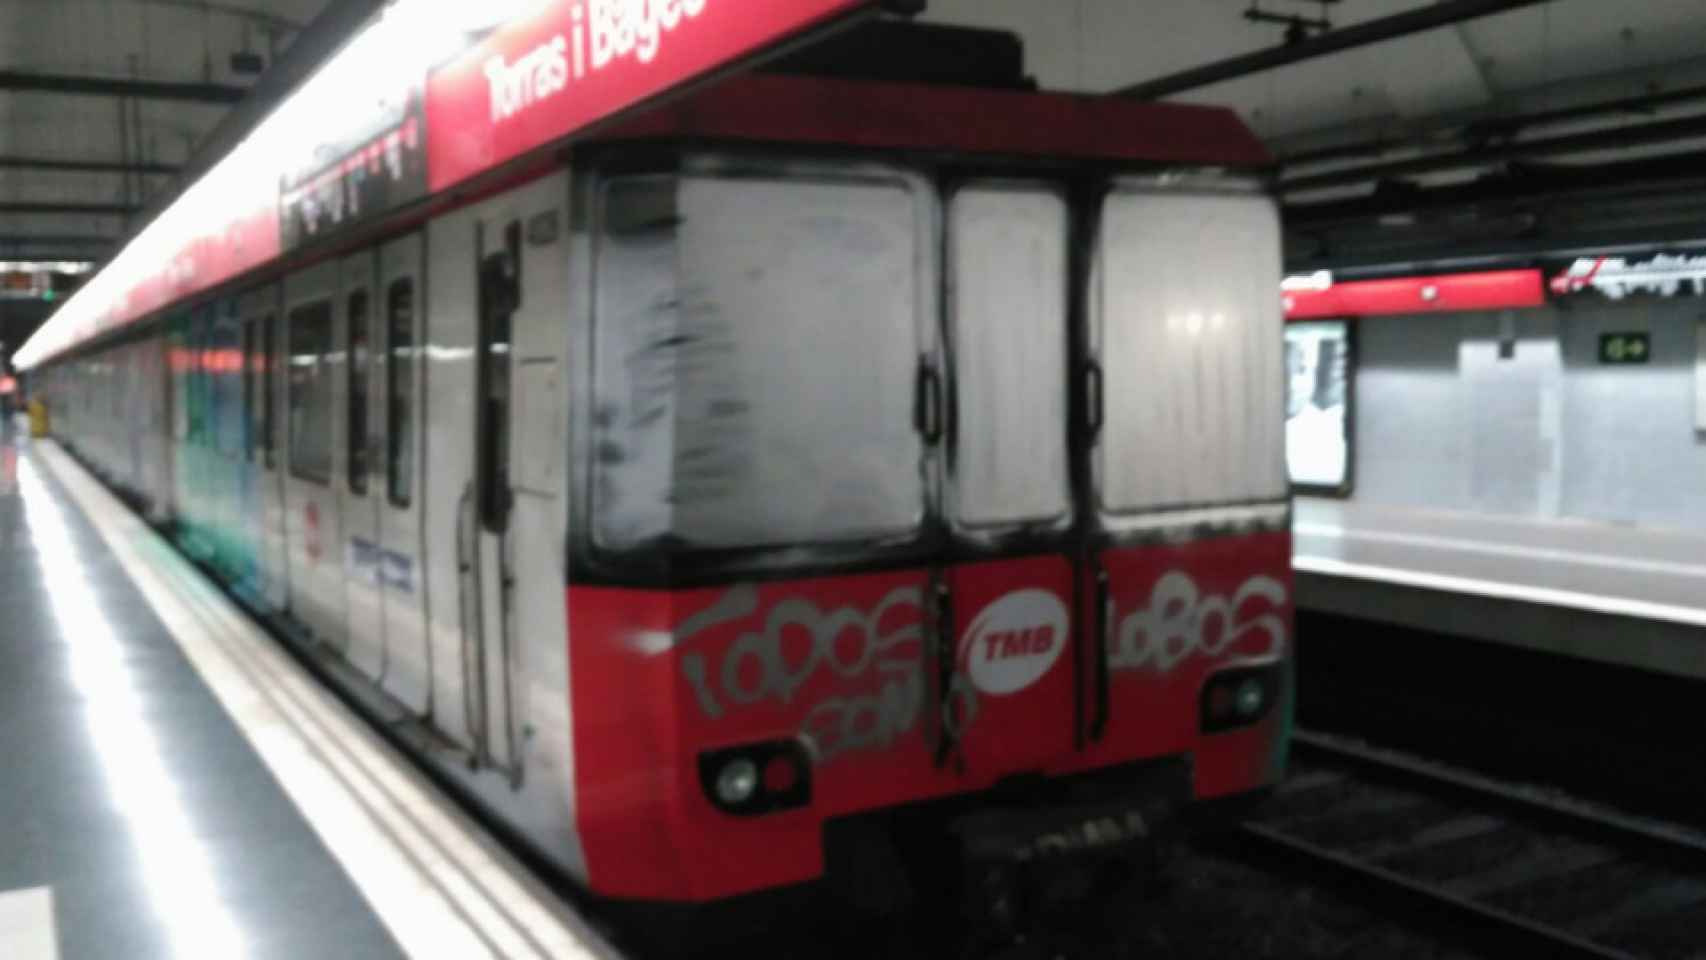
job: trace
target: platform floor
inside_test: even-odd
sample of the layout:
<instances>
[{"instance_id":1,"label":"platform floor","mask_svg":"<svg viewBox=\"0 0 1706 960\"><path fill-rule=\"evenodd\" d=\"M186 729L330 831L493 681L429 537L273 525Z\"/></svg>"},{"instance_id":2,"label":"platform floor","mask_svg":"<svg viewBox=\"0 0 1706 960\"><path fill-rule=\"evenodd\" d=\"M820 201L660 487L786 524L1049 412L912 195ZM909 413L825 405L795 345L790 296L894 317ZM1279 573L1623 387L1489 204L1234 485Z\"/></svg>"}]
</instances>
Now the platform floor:
<instances>
[{"instance_id":1,"label":"platform floor","mask_svg":"<svg viewBox=\"0 0 1706 960\"><path fill-rule=\"evenodd\" d=\"M9 436L0 441L0 751L0 954L5 960L207 958L574 957L614 955L558 896L554 896L339 702L313 683L299 665L56 447Z\"/></svg>"},{"instance_id":2,"label":"platform floor","mask_svg":"<svg viewBox=\"0 0 1706 960\"><path fill-rule=\"evenodd\" d=\"M1579 521L1511 518L1300 497L1294 508L1294 560L1299 606L1559 650L1587 657L1706 678L1706 536Z\"/></svg>"}]
</instances>

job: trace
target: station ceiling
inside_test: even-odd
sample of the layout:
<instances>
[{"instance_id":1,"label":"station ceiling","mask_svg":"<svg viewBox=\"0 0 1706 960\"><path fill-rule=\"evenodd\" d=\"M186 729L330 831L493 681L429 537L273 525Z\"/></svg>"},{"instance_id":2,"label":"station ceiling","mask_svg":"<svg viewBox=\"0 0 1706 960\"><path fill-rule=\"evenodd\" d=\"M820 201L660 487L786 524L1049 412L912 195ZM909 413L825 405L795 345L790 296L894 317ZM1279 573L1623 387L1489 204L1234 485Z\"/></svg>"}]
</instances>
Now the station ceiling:
<instances>
[{"instance_id":1,"label":"station ceiling","mask_svg":"<svg viewBox=\"0 0 1706 960\"><path fill-rule=\"evenodd\" d=\"M1595 164L1706 149L1706 23L1699 0L1531 0L1518 8L1169 94L1176 99L1232 105L1285 161L1286 203L1306 212L1401 190L1459 186L1536 164ZM321 17L370 0L0 0L0 259L104 259L195 158L200 146L269 68ZM1042 86L1105 95L1189 69L1320 35L1314 26L1287 27L1284 18L1324 19L1341 32L1433 6L1421 0L929 0L927 20L1013 30L1026 41L1030 67ZM0 299L0 341L20 342L19 331L3 326L24 311ZM1501 129L1489 119L1539 116L1547 121ZM1606 135L1533 148L1533 142L1596 132ZM1496 7L1499 3L1446 0L1437 6Z\"/></svg>"},{"instance_id":2,"label":"station ceiling","mask_svg":"<svg viewBox=\"0 0 1706 960\"><path fill-rule=\"evenodd\" d=\"M270 66L326 4L328 0L0 0L0 260L103 261L135 226L150 200L173 188L175 175L194 155L199 145L258 80L254 69ZM52 304L0 295L0 342L15 348L51 309Z\"/></svg>"}]
</instances>

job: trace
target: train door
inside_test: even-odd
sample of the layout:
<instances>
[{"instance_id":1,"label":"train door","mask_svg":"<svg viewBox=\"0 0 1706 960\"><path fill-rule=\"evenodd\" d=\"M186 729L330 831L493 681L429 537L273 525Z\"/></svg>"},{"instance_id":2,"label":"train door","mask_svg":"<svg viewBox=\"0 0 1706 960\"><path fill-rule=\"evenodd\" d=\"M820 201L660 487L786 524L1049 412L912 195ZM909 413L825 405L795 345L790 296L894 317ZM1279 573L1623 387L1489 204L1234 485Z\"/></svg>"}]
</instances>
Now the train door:
<instances>
[{"instance_id":1,"label":"train door","mask_svg":"<svg viewBox=\"0 0 1706 960\"><path fill-rule=\"evenodd\" d=\"M372 462L380 447L374 410L379 400L372 392L375 258L369 250L343 260L339 303L342 316L339 348L345 358L342 371L343 465L332 485L340 492L342 524L342 554L347 611L348 658L362 673L378 682L384 672L386 643L382 590L383 551Z\"/></svg>"},{"instance_id":2,"label":"train door","mask_svg":"<svg viewBox=\"0 0 1706 960\"><path fill-rule=\"evenodd\" d=\"M487 702L482 734L493 762L519 779L522 766L517 719L526 715L525 686L542 675L544 663L560 660L565 642L563 545L566 406L561 382L567 338L567 260L560 238L565 191L557 178L514 193L485 212L476 225L478 260L477 298L475 478L472 501L477 547L473 557L480 616L480 667Z\"/></svg>"},{"instance_id":3,"label":"train door","mask_svg":"<svg viewBox=\"0 0 1706 960\"><path fill-rule=\"evenodd\" d=\"M114 413L120 433L117 438L124 452L125 471L124 482L133 494L145 495L147 490L144 466L144 450L148 435L141 430L145 406L144 388L145 384L142 367L145 345L143 341L134 341L113 351L123 384L122 397Z\"/></svg>"},{"instance_id":4,"label":"train door","mask_svg":"<svg viewBox=\"0 0 1706 960\"><path fill-rule=\"evenodd\" d=\"M1087 506L1093 504L1099 535L1086 561L1099 587L1088 731L1091 738L1157 753L1196 735L1199 684L1186 679L1215 656L1251 649L1241 637L1267 638L1269 660L1283 651L1287 586L1267 573L1285 569L1284 537L1251 540L1248 535L1282 519L1288 490L1282 411L1285 393L1283 343L1271 279L1282 271L1278 214L1271 197L1230 183L1208 187L1136 179L1116 181L1102 199L1094 230L1083 356L1091 376L1083 393L1088 431L1080 450ZM1245 528L1240 536L1177 535L1190 524L1204 530ZM1170 717L1171 729L1156 726L1155 717Z\"/></svg>"},{"instance_id":5,"label":"train door","mask_svg":"<svg viewBox=\"0 0 1706 960\"><path fill-rule=\"evenodd\" d=\"M279 308L279 287L271 285L249 292L242 300L240 311L249 330L248 387L250 421L248 458L252 484L258 509L250 520L257 544L257 589L261 603L270 610L285 611L289 602L289 588L283 460L278 437L278 416L284 397L283 323Z\"/></svg>"},{"instance_id":6,"label":"train door","mask_svg":"<svg viewBox=\"0 0 1706 960\"><path fill-rule=\"evenodd\" d=\"M243 418L240 370L241 324L236 302L225 299L210 307L208 332L202 364L206 387L207 451L204 495L208 498L207 515L213 568L227 584L245 584L252 576L254 551L247 533L242 456Z\"/></svg>"},{"instance_id":7,"label":"train door","mask_svg":"<svg viewBox=\"0 0 1706 960\"><path fill-rule=\"evenodd\" d=\"M162 336L155 336L144 341L141 348L144 382L143 405L138 429L144 436L145 480L149 501L149 521L162 523L169 519L172 508L171 449L169 411L170 383L164 361L166 346Z\"/></svg>"},{"instance_id":8,"label":"train door","mask_svg":"<svg viewBox=\"0 0 1706 960\"><path fill-rule=\"evenodd\" d=\"M347 653L347 641L340 502L336 486L343 424L339 423L340 375L344 366L338 335L340 316L335 304L339 291L339 263L327 263L288 278L284 286L284 357L286 402L284 408L284 491L291 615L317 639L339 653Z\"/></svg>"},{"instance_id":9,"label":"train door","mask_svg":"<svg viewBox=\"0 0 1706 960\"><path fill-rule=\"evenodd\" d=\"M455 693L462 709L456 717L448 697L438 715L440 723L468 742L478 763L504 770L519 784L527 684L564 690L566 630L563 602L564 401L561 380L567 338L566 255L561 237L567 178L551 176L434 224L431 327L434 349L445 356L431 367L430 473L434 487L427 519L434 561L433 620L436 651L450 655L438 661L440 691Z\"/></svg>"},{"instance_id":10,"label":"train door","mask_svg":"<svg viewBox=\"0 0 1706 960\"><path fill-rule=\"evenodd\" d=\"M1074 517L1068 437L1071 208L1065 191L1046 183L979 179L961 185L946 198L946 336L952 363L948 471L945 502L955 536L974 548L971 556L940 578L938 590L952 619L953 659L942 701L953 704L941 750L958 750L972 769L1027 769L1057 761L1075 750L1082 677L1071 653L1086 632L1072 612L1083 589L1083 573L1070 536Z\"/></svg>"},{"instance_id":11,"label":"train door","mask_svg":"<svg viewBox=\"0 0 1706 960\"><path fill-rule=\"evenodd\" d=\"M422 236L415 234L389 242L379 251L378 282L372 307L374 327L370 330L375 357L369 430L378 443L370 452L370 490L377 512L379 575L386 635L383 688L417 714L426 715L431 709L433 659L428 639L423 540L421 528L424 477L422 473L423 393L419 344L423 342Z\"/></svg>"},{"instance_id":12,"label":"train door","mask_svg":"<svg viewBox=\"0 0 1706 960\"><path fill-rule=\"evenodd\" d=\"M192 557L205 562L211 558L210 543L206 535L208 507L206 496L206 479L208 468L206 432L208 428L206 382L202 369L207 327L204 310L180 315L172 321L176 346L174 366L179 385L177 395L179 400L178 501L179 513L175 521L179 542Z\"/></svg>"}]
</instances>

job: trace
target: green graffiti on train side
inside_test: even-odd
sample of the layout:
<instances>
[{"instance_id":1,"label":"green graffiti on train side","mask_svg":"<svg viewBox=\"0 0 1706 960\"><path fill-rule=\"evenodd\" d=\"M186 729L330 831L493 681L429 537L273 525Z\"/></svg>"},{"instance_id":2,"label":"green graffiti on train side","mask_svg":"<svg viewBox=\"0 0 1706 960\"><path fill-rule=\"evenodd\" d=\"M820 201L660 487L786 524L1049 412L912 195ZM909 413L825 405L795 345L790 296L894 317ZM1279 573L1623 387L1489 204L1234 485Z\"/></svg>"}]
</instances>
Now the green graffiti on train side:
<instances>
[{"instance_id":1,"label":"green graffiti on train side","mask_svg":"<svg viewBox=\"0 0 1706 960\"><path fill-rule=\"evenodd\" d=\"M251 449L250 426L245 413L244 348L240 324L226 308L206 308L172 317L168 322L168 361L172 381L174 494L177 511L175 535L184 550L238 589L252 588L258 573L258 543L261 506L247 464Z\"/></svg>"}]
</instances>

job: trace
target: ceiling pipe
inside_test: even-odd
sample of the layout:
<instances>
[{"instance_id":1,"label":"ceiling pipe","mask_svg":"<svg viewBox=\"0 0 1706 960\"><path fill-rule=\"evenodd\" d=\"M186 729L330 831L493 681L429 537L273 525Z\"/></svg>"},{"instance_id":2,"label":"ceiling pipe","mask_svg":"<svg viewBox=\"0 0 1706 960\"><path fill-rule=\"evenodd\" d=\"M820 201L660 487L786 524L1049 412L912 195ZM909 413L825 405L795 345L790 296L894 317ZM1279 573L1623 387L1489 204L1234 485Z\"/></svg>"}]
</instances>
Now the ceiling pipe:
<instances>
[{"instance_id":1,"label":"ceiling pipe","mask_svg":"<svg viewBox=\"0 0 1706 960\"><path fill-rule=\"evenodd\" d=\"M1444 0L1438 3L1324 33L1300 42L1267 49L1200 66L1114 90L1110 95L1140 99L1155 99L1330 54L1399 38L1434 29L1542 3L1550 0Z\"/></svg>"},{"instance_id":2,"label":"ceiling pipe","mask_svg":"<svg viewBox=\"0 0 1706 960\"><path fill-rule=\"evenodd\" d=\"M160 175L170 175L177 172L177 166L159 163L86 160L72 160L53 158L7 155L0 155L0 169L29 170L80 173L136 173Z\"/></svg>"},{"instance_id":3,"label":"ceiling pipe","mask_svg":"<svg viewBox=\"0 0 1706 960\"><path fill-rule=\"evenodd\" d=\"M77 260L102 259L114 249L119 241L119 237L98 235L19 234L15 235L0 235L0 259L32 259Z\"/></svg>"},{"instance_id":4,"label":"ceiling pipe","mask_svg":"<svg viewBox=\"0 0 1706 960\"><path fill-rule=\"evenodd\" d=\"M140 0L147 5L187 9L206 14L218 14L259 24L273 29L295 31L302 29L302 24L295 20L262 10L209 0Z\"/></svg>"},{"instance_id":5,"label":"ceiling pipe","mask_svg":"<svg viewBox=\"0 0 1706 960\"><path fill-rule=\"evenodd\" d=\"M1284 221L1288 227L1312 227L1371 220L1385 216L1465 207L1479 204L1544 198L1576 196L1586 193L1635 196L1676 191L1678 183L1693 181L1706 182L1706 150L1691 150L1644 158L1596 164L1523 165L1467 183L1435 187L1377 191L1373 195L1303 204L1289 204L1284 209Z\"/></svg>"},{"instance_id":6,"label":"ceiling pipe","mask_svg":"<svg viewBox=\"0 0 1706 960\"><path fill-rule=\"evenodd\" d=\"M1514 136L1528 129L1604 116L1650 113L1661 107L1706 100L1706 84L1657 93L1593 102L1552 110L1505 116L1489 116L1446 125L1402 139L1385 137L1294 153L1279 158L1280 165L1284 168L1348 159L1377 156L1397 149L1423 147L1433 143L1452 141L1464 145Z\"/></svg>"},{"instance_id":7,"label":"ceiling pipe","mask_svg":"<svg viewBox=\"0 0 1706 960\"><path fill-rule=\"evenodd\" d=\"M102 215L125 216L137 212L134 206L118 203L31 202L0 202L0 214L31 215Z\"/></svg>"},{"instance_id":8,"label":"ceiling pipe","mask_svg":"<svg viewBox=\"0 0 1706 960\"><path fill-rule=\"evenodd\" d=\"M1668 142L1706 136L1706 114L1679 119L1472 148L1460 151L1430 155L1399 161L1355 167L1280 181L1279 188L1282 193L1293 193L1451 170L1477 167L1508 160Z\"/></svg>"},{"instance_id":9,"label":"ceiling pipe","mask_svg":"<svg viewBox=\"0 0 1706 960\"><path fill-rule=\"evenodd\" d=\"M1337 240L1304 252L1287 251L1286 271L1301 273L1330 268L1336 279L1354 279L1499 268L1531 264L1535 259L1570 260L1580 257L1614 256L1660 252L1680 247L1706 248L1706 232L1697 218L1690 221L1640 226L1637 240L1632 240L1629 227L1548 229L1544 228L1502 238L1490 238L1480 235L1374 249L1361 242L1340 244Z\"/></svg>"},{"instance_id":10,"label":"ceiling pipe","mask_svg":"<svg viewBox=\"0 0 1706 960\"><path fill-rule=\"evenodd\" d=\"M72 75L42 74L8 70L0 72L0 90L88 96L116 97L226 105L237 104L249 93L245 88L214 83L161 81Z\"/></svg>"}]
</instances>

